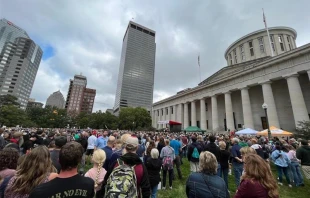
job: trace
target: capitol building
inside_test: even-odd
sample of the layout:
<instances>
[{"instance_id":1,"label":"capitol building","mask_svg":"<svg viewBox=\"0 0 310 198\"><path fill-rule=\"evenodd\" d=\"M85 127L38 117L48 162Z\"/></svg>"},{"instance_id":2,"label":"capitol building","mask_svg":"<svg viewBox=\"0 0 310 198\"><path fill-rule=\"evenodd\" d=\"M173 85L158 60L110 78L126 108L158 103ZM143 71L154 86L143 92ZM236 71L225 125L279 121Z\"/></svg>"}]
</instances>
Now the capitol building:
<instances>
[{"instance_id":1,"label":"capitol building","mask_svg":"<svg viewBox=\"0 0 310 198\"><path fill-rule=\"evenodd\" d=\"M203 81L196 87L186 89L177 93L177 94L153 104L152 111L152 115L153 127L160 129L165 127L165 124L158 124L170 120L182 123L182 129L192 126L197 126L204 130L216 132L238 130L245 128L251 128L257 130L261 130L267 128L267 119L262 104L267 104L267 112L269 125L277 127L289 131L295 131L299 121L309 121L310 103L310 43L299 47L296 46L297 33L294 29L287 27L274 27L269 28L270 38L270 43L265 29L256 31L242 37L230 45L225 52L224 56L227 62L227 66L221 69Z\"/></svg>"}]
</instances>

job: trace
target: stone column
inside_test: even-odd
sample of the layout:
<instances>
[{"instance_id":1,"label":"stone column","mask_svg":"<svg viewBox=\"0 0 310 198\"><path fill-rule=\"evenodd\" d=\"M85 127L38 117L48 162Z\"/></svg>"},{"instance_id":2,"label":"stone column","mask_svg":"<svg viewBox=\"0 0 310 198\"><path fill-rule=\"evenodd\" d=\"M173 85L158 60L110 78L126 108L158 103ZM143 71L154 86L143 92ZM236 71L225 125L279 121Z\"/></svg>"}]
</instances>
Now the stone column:
<instances>
[{"instance_id":1,"label":"stone column","mask_svg":"<svg viewBox=\"0 0 310 198\"><path fill-rule=\"evenodd\" d=\"M206 130L207 129L206 122L206 108L205 99L203 98L204 99L200 99L200 115L201 113L200 118L200 124L201 122L200 126L201 124L200 128L203 130Z\"/></svg>"},{"instance_id":2,"label":"stone column","mask_svg":"<svg viewBox=\"0 0 310 198\"><path fill-rule=\"evenodd\" d=\"M188 109L188 103L186 103L188 102L184 103L184 129L188 127L189 125Z\"/></svg>"},{"instance_id":3,"label":"stone column","mask_svg":"<svg viewBox=\"0 0 310 198\"><path fill-rule=\"evenodd\" d=\"M176 105L173 105L173 116L172 120L175 121L177 121L177 110Z\"/></svg>"},{"instance_id":4,"label":"stone column","mask_svg":"<svg viewBox=\"0 0 310 198\"><path fill-rule=\"evenodd\" d=\"M196 111L196 106L195 101L192 101L191 104L191 126L197 126Z\"/></svg>"},{"instance_id":5,"label":"stone column","mask_svg":"<svg viewBox=\"0 0 310 198\"><path fill-rule=\"evenodd\" d=\"M241 89L242 106L243 112L244 124L245 128L249 128L254 129L253 115L252 112L250 99L249 94L248 87L245 87Z\"/></svg>"},{"instance_id":6,"label":"stone column","mask_svg":"<svg viewBox=\"0 0 310 198\"><path fill-rule=\"evenodd\" d=\"M154 127L155 129L156 125L155 127L156 119L156 112L154 109L152 112L152 127Z\"/></svg>"},{"instance_id":7,"label":"stone column","mask_svg":"<svg viewBox=\"0 0 310 198\"><path fill-rule=\"evenodd\" d=\"M280 127L279 121L276 108L275 102L271 85L271 81L261 82L263 92L264 104L265 102L268 106L267 113L268 114L269 126L274 126L278 128Z\"/></svg>"},{"instance_id":8,"label":"stone column","mask_svg":"<svg viewBox=\"0 0 310 198\"><path fill-rule=\"evenodd\" d=\"M162 107L160 110L159 108L159 121L162 121L162 109L163 111ZM158 124L158 127L159 129L163 127L162 126L161 124Z\"/></svg>"},{"instance_id":9,"label":"stone column","mask_svg":"<svg viewBox=\"0 0 310 198\"><path fill-rule=\"evenodd\" d=\"M231 98L231 92L226 92L225 95L225 105L226 117L226 121L227 129L231 130L229 131L235 130L233 115L232 101Z\"/></svg>"},{"instance_id":10,"label":"stone column","mask_svg":"<svg viewBox=\"0 0 310 198\"><path fill-rule=\"evenodd\" d=\"M165 106L164 111L164 116L163 120L166 121L167 119L167 108ZM167 127L166 126L166 124L163 124L163 128Z\"/></svg>"},{"instance_id":11,"label":"stone column","mask_svg":"<svg viewBox=\"0 0 310 198\"><path fill-rule=\"evenodd\" d=\"M184 128L184 118L183 120L184 117L183 106L182 102L181 104L178 104L178 116L177 121L181 123L182 123L182 128Z\"/></svg>"},{"instance_id":12,"label":"stone column","mask_svg":"<svg viewBox=\"0 0 310 198\"><path fill-rule=\"evenodd\" d=\"M168 115L167 120L171 120L171 106L169 106L168 109Z\"/></svg>"},{"instance_id":13,"label":"stone column","mask_svg":"<svg viewBox=\"0 0 310 198\"><path fill-rule=\"evenodd\" d=\"M310 81L310 70L307 71L309 79Z\"/></svg>"},{"instance_id":14,"label":"stone column","mask_svg":"<svg viewBox=\"0 0 310 198\"><path fill-rule=\"evenodd\" d=\"M212 126L213 132L215 132L219 130L218 112L217 97L216 95L215 95L211 97L212 113Z\"/></svg>"},{"instance_id":15,"label":"stone column","mask_svg":"<svg viewBox=\"0 0 310 198\"><path fill-rule=\"evenodd\" d=\"M298 126L298 122L301 121L309 121L309 118L307 109L303 95L300 84L298 78L298 74L295 74L285 77L287 81L289 92L291 102L292 106L295 123L296 127Z\"/></svg>"}]
</instances>

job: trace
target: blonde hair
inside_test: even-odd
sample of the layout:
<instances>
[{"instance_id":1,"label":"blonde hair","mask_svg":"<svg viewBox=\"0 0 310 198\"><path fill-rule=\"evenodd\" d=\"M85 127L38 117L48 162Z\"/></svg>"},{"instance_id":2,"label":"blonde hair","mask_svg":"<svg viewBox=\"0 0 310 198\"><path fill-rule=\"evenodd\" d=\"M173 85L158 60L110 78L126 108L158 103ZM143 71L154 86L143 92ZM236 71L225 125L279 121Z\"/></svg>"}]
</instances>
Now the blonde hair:
<instances>
[{"instance_id":1,"label":"blonde hair","mask_svg":"<svg viewBox=\"0 0 310 198\"><path fill-rule=\"evenodd\" d=\"M198 141L203 141L202 135L198 135L197 140Z\"/></svg>"},{"instance_id":2,"label":"blonde hair","mask_svg":"<svg viewBox=\"0 0 310 198\"><path fill-rule=\"evenodd\" d=\"M224 141L220 141L219 144L219 146L221 150L225 150L226 146L226 143Z\"/></svg>"},{"instance_id":3,"label":"blonde hair","mask_svg":"<svg viewBox=\"0 0 310 198\"><path fill-rule=\"evenodd\" d=\"M127 139L127 138L131 136L130 134L123 134L120 139L121 139L123 145L124 145Z\"/></svg>"},{"instance_id":4,"label":"blonde hair","mask_svg":"<svg viewBox=\"0 0 310 198\"><path fill-rule=\"evenodd\" d=\"M96 150L95 150L92 157L92 161L96 164L97 164L97 173L96 177L94 181L95 181L95 188L97 188L99 184L98 185L98 180L102 169L103 163L104 163L106 159L106 155L105 151L101 150L103 149L98 149Z\"/></svg>"},{"instance_id":5,"label":"blonde hair","mask_svg":"<svg viewBox=\"0 0 310 198\"><path fill-rule=\"evenodd\" d=\"M122 147L122 141L120 139L116 139L114 143L114 147L117 149L121 149Z\"/></svg>"},{"instance_id":6,"label":"blonde hair","mask_svg":"<svg viewBox=\"0 0 310 198\"><path fill-rule=\"evenodd\" d=\"M200 172L202 172L206 174L215 174L217 173L217 169L218 165L216 158L211 152L205 151L200 153L199 162L199 168Z\"/></svg>"},{"instance_id":7,"label":"blonde hair","mask_svg":"<svg viewBox=\"0 0 310 198\"><path fill-rule=\"evenodd\" d=\"M250 147L246 146L247 147L242 147L240 150L241 155L243 156L247 154L257 154L255 150L256 149L254 149Z\"/></svg>"},{"instance_id":8,"label":"blonde hair","mask_svg":"<svg viewBox=\"0 0 310 198\"><path fill-rule=\"evenodd\" d=\"M158 149L154 148L151 150L151 158L156 159L158 159L159 155L159 153Z\"/></svg>"},{"instance_id":9,"label":"blonde hair","mask_svg":"<svg viewBox=\"0 0 310 198\"><path fill-rule=\"evenodd\" d=\"M252 144L257 144L258 140L256 138L252 138L251 140Z\"/></svg>"},{"instance_id":10,"label":"blonde hair","mask_svg":"<svg viewBox=\"0 0 310 198\"><path fill-rule=\"evenodd\" d=\"M169 139L165 139L165 145L168 146L170 145L170 140Z\"/></svg>"}]
</instances>

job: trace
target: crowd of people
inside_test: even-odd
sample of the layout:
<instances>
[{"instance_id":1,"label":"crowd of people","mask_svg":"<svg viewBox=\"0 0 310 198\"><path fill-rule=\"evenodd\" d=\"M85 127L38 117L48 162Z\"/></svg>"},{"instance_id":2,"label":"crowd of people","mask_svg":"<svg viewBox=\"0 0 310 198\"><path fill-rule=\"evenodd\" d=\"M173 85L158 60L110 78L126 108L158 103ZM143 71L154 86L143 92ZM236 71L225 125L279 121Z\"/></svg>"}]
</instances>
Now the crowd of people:
<instances>
[{"instance_id":1,"label":"crowd of people","mask_svg":"<svg viewBox=\"0 0 310 198\"><path fill-rule=\"evenodd\" d=\"M211 135L159 132L142 132L95 130L72 130L61 129L45 130L41 129L9 130L0 129L0 197L11 198L28 198L87 197L91 198L98 197L103 198L121 197L156 198L158 190L171 190L175 180L182 180L185 176L181 168L184 160L188 160L190 164L190 173L184 185L187 197L192 198L208 197L221 198L230 198L228 175L234 175L237 190L234 197L266 197L275 198L279 197L278 185L283 185L283 173L288 187L304 187L304 179L310 179L310 148L308 140L301 140L276 138L269 140L264 137L257 137L253 136L241 137L225 135ZM275 164L278 174L278 178L274 178L271 171L270 162ZM92 163L92 168L86 169L88 163Z\"/></svg>"}]
</instances>

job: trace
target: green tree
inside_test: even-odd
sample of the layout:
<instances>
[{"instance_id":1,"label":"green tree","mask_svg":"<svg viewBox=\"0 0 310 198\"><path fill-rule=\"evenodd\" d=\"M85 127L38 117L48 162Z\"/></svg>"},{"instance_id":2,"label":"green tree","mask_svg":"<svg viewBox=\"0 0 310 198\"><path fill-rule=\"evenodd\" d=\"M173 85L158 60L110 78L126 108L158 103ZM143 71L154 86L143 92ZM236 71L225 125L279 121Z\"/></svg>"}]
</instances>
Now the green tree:
<instances>
[{"instance_id":1,"label":"green tree","mask_svg":"<svg viewBox=\"0 0 310 198\"><path fill-rule=\"evenodd\" d=\"M13 105L19 107L20 105L18 101L18 98L16 96L10 95L1 95L0 98L0 107L7 105Z\"/></svg>"},{"instance_id":2,"label":"green tree","mask_svg":"<svg viewBox=\"0 0 310 198\"><path fill-rule=\"evenodd\" d=\"M147 110L143 108L139 107L135 108L129 107L125 108L122 108L119 115L119 125L121 129L136 129L147 128L151 126L151 117Z\"/></svg>"},{"instance_id":3,"label":"green tree","mask_svg":"<svg viewBox=\"0 0 310 198\"><path fill-rule=\"evenodd\" d=\"M5 105L1 107L0 116L0 122L2 126L4 125L8 127L14 127L18 125L22 126L22 125L26 123L29 124L29 120L24 110L20 109L14 105L10 104L12 105Z\"/></svg>"}]
</instances>

